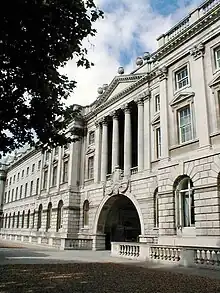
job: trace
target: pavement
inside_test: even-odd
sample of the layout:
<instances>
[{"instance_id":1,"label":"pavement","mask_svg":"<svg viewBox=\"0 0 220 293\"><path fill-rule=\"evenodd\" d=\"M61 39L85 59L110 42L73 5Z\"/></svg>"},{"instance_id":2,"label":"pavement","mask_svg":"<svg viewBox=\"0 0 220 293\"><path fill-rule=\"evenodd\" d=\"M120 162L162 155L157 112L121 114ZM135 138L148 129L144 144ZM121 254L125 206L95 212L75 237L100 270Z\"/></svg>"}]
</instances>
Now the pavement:
<instances>
[{"instance_id":1,"label":"pavement","mask_svg":"<svg viewBox=\"0 0 220 293\"><path fill-rule=\"evenodd\" d=\"M61 250L54 248L12 241L4 240L0 239L0 265L19 264L47 264L70 263L116 263L129 265L141 267L178 273L182 274L193 275L212 278L220 280L220 270L192 268L178 267L174 265L154 264L152 262L144 261L138 261L122 258L113 257L110 255L110 251L102 251L80 250Z\"/></svg>"}]
</instances>

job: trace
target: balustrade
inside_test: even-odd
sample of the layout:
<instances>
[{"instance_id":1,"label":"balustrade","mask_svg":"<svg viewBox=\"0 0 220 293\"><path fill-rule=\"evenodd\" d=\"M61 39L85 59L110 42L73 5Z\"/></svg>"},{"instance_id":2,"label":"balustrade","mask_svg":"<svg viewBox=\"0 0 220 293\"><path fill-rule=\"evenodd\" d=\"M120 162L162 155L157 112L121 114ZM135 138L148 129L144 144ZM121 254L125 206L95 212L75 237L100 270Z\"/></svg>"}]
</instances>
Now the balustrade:
<instances>
[{"instance_id":1,"label":"balustrade","mask_svg":"<svg viewBox=\"0 0 220 293\"><path fill-rule=\"evenodd\" d=\"M137 167L132 167L131 170L131 175L138 173L138 167L136 166Z\"/></svg>"},{"instance_id":2,"label":"balustrade","mask_svg":"<svg viewBox=\"0 0 220 293\"><path fill-rule=\"evenodd\" d=\"M209 11L220 3L220 0L210 0L206 2L201 6L200 10L201 9L204 15L206 13Z\"/></svg>"},{"instance_id":3,"label":"balustrade","mask_svg":"<svg viewBox=\"0 0 220 293\"><path fill-rule=\"evenodd\" d=\"M92 239L67 239L66 242L66 247L67 249L86 250L91 250L92 248Z\"/></svg>"},{"instance_id":4,"label":"balustrade","mask_svg":"<svg viewBox=\"0 0 220 293\"><path fill-rule=\"evenodd\" d=\"M169 261L178 262L180 261L180 257L181 249L180 247L176 247L158 246L151 246L150 249L150 259L153 260Z\"/></svg>"},{"instance_id":5,"label":"balustrade","mask_svg":"<svg viewBox=\"0 0 220 293\"><path fill-rule=\"evenodd\" d=\"M220 248L198 248L194 250L194 260L197 265L202 266L200 265L215 266L220 266Z\"/></svg>"}]
</instances>

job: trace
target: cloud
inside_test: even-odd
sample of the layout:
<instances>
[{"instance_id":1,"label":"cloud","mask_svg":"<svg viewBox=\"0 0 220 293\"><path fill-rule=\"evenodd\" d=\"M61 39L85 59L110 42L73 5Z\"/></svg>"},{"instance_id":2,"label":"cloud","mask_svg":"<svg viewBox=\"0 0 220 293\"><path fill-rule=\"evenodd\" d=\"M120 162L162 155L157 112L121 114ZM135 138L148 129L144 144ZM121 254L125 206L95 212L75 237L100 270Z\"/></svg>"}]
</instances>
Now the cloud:
<instances>
[{"instance_id":1,"label":"cloud","mask_svg":"<svg viewBox=\"0 0 220 293\"><path fill-rule=\"evenodd\" d=\"M105 19L99 21L94 25L98 32L96 37L85 40L84 44L88 49L88 58L96 65L90 69L77 68L75 64L74 60L69 61L64 71L70 78L77 81L77 87L71 97L68 99L67 104L77 103L83 105L91 104L97 97L97 88L105 83L109 84L116 74L119 66L124 66L126 75L136 68L135 61L137 56L141 55L146 51L155 51L157 47L156 37L170 29L173 25L201 2L201 0L177 0L177 8L174 12L165 14L152 8L150 0L138 0L134 1L128 0L95 0L96 4L105 12ZM161 0L153 0L158 2Z\"/></svg>"}]
</instances>

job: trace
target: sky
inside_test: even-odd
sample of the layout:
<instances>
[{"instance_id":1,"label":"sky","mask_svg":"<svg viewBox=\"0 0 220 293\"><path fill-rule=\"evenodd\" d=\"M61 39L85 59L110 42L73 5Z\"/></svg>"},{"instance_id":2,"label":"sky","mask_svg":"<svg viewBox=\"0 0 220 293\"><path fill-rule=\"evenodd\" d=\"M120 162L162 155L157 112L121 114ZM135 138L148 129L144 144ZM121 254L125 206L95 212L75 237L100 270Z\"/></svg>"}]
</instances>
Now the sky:
<instances>
[{"instance_id":1,"label":"sky","mask_svg":"<svg viewBox=\"0 0 220 293\"><path fill-rule=\"evenodd\" d=\"M157 48L157 37L169 30L174 25L196 7L204 1L200 0L95 0L96 5L105 13L104 19L97 22L94 26L97 30L96 36L84 40L83 44L88 50L88 59L96 65L90 69L77 68L74 60L69 61L64 69L64 73L71 79L77 81L77 87L72 95L67 101L68 105L73 104L88 105L94 101L98 96L97 89L104 84L109 84L117 73L118 67L123 66L125 70L125 74L129 74L132 71L137 68L135 63L137 56L143 56L143 52L154 52Z\"/></svg>"}]
</instances>

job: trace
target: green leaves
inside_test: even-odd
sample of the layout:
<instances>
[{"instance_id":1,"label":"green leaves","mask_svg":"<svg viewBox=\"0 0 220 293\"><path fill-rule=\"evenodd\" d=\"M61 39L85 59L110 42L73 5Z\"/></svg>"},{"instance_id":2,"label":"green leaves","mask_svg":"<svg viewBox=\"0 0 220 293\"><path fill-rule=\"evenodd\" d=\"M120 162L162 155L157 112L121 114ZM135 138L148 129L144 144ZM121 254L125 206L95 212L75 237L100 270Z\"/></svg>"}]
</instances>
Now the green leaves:
<instances>
[{"instance_id":1,"label":"green leaves","mask_svg":"<svg viewBox=\"0 0 220 293\"><path fill-rule=\"evenodd\" d=\"M77 65L89 68L93 65L87 58L87 50L82 47L82 40L89 35L94 36L96 32L92 27L93 23L103 16L103 12L98 9L92 0L85 1L81 0L18 0L13 2L8 0L0 11L0 76L0 150L4 153L19 147L26 143L33 144L33 132L41 143L50 145L65 144L66 140L64 133L67 129L68 123L78 115L79 109L76 111L64 105L62 100L68 98L77 84L58 72L58 68L62 67L74 55L78 58ZM56 117L60 117L59 122Z\"/></svg>"}]
</instances>

